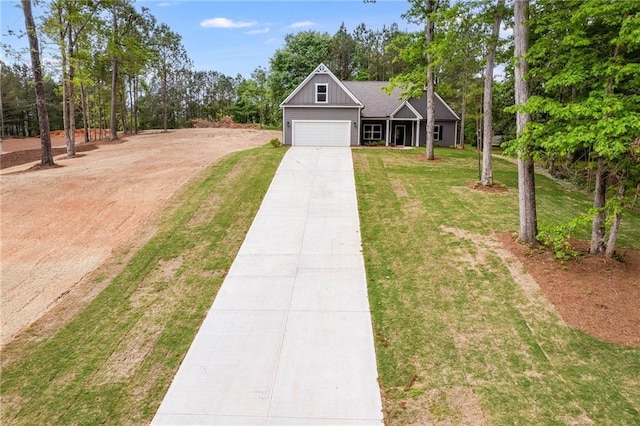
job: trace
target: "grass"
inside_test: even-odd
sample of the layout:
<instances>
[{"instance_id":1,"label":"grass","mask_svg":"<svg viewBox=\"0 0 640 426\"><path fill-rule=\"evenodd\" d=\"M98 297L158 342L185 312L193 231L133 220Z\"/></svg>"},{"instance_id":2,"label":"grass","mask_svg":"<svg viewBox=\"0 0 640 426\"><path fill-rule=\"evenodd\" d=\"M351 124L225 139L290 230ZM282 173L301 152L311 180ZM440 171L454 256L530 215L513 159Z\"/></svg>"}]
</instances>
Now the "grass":
<instances>
[{"instance_id":1,"label":"grass","mask_svg":"<svg viewBox=\"0 0 640 426\"><path fill-rule=\"evenodd\" d=\"M217 292L240 246L285 150L264 147L230 155L208 169L201 178L173 200L159 225L159 231L135 254L124 268L86 308L52 335L19 340L3 348L1 387L2 403L1 424L144 424L150 422ZM98 275L96 283L106 280L105 275Z\"/></svg>"},{"instance_id":2,"label":"grass","mask_svg":"<svg viewBox=\"0 0 640 426\"><path fill-rule=\"evenodd\" d=\"M438 162L424 163L416 157L423 150L378 150L356 149L354 155L363 244L380 377L387 423L506 424L640 424L640 349L605 343L564 324L552 306L538 293L516 283L491 236L494 232L518 230L516 166L498 158L494 160L494 178L509 188L506 194L489 194L471 190L465 186L477 177L475 150L437 149ZM538 210L540 226L562 223L585 211L591 200L583 193L571 192L544 176L536 176ZM625 212L618 246L640 248L640 215ZM587 237L587 228L578 236Z\"/></svg>"}]
</instances>

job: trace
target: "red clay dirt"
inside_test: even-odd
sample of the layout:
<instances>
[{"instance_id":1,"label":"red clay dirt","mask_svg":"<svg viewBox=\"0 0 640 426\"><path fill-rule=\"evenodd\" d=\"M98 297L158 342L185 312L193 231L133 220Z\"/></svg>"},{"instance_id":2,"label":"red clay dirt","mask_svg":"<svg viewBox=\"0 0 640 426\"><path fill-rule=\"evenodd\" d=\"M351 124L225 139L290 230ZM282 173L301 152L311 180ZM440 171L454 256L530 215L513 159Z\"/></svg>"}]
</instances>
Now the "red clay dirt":
<instances>
[{"instance_id":1,"label":"red clay dirt","mask_svg":"<svg viewBox=\"0 0 640 426\"><path fill-rule=\"evenodd\" d=\"M1 320L0 345L5 344L52 308L66 294L119 250L131 245L131 241L141 234L147 225L152 224L168 200L186 183L202 172L204 168L228 153L266 144L272 138L281 136L281 132L244 129L181 129L168 132L152 131L129 137L117 144L103 144L74 158L67 158L64 154L54 159L62 167L29 171L33 162L7 168L0 172L2 185L0 210L1 214ZM20 140L23 148L33 148L24 140ZM3 141L3 149L7 150L7 141Z\"/></svg>"}]
</instances>

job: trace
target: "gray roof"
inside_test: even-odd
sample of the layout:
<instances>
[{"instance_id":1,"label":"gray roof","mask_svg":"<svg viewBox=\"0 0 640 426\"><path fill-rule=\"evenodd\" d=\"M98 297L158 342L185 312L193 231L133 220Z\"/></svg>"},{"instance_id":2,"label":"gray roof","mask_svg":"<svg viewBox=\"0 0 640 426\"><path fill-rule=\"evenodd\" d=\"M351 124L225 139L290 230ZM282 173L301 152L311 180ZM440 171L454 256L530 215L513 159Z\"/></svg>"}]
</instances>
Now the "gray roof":
<instances>
[{"instance_id":1,"label":"gray roof","mask_svg":"<svg viewBox=\"0 0 640 426\"><path fill-rule=\"evenodd\" d=\"M343 83L360 101L365 106L362 110L362 117L389 117L403 102L400 98L401 89L395 88L391 95L388 95L381 89L389 84L388 82L378 81L343 81Z\"/></svg>"},{"instance_id":2,"label":"gray roof","mask_svg":"<svg viewBox=\"0 0 640 426\"><path fill-rule=\"evenodd\" d=\"M342 83L356 96L365 107L361 111L362 117L375 118L380 118L389 117L393 112L397 110L404 101L401 98L402 89L396 87L389 96L381 89L390 83L386 81L343 81ZM436 94L436 98L435 119L439 121L456 120L460 120L456 113ZM408 101L422 116L426 116L426 94L418 98L413 98Z\"/></svg>"}]
</instances>

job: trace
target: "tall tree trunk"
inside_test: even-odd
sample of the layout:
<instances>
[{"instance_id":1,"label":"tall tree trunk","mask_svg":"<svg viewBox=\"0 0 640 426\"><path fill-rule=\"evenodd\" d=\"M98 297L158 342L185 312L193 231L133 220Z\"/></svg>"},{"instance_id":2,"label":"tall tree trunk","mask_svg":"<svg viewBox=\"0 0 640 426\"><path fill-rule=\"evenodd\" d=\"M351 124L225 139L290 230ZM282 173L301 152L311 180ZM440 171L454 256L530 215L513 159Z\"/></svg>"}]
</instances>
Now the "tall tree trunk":
<instances>
[{"instance_id":1,"label":"tall tree trunk","mask_svg":"<svg viewBox=\"0 0 640 426\"><path fill-rule=\"evenodd\" d=\"M133 134L134 128L134 122L133 104L134 106L133 97L133 77L129 77L128 82L128 91L130 108L129 121L129 129Z\"/></svg>"},{"instance_id":2,"label":"tall tree trunk","mask_svg":"<svg viewBox=\"0 0 640 426\"><path fill-rule=\"evenodd\" d=\"M605 255L608 257L613 257L615 253L616 243L619 229L622 217L622 210L620 206L620 209L616 212L612 223L610 229L609 236L606 248ZM618 201L622 206L622 201L624 197L626 189L624 179L621 179L621 181L619 184L617 194Z\"/></svg>"},{"instance_id":3,"label":"tall tree trunk","mask_svg":"<svg viewBox=\"0 0 640 426\"><path fill-rule=\"evenodd\" d=\"M111 99L111 107L110 128L109 139L113 141L118 139L117 132L118 128L117 117L117 93L118 71L118 60L114 57L112 61L112 76Z\"/></svg>"},{"instance_id":4,"label":"tall tree trunk","mask_svg":"<svg viewBox=\"0 0 640 426\"><path fill-rule=\"evenodd\" d=\"M74 157L76 153L75 150L75 134L76 130L75 115L75 85L74 81L75 75L74 52L74 47L73 49L74 42L71 28L69 28L67 32L68 35L67 50L68 74L69 80L67 83L68 97L69 131L69 137L67 141L67 157Z\"/></svg>"},{"instance_id":5,"label":"tall tree trunk","mask_svg":"<svg viewBox=\"0 0 640 426\"><path fill-rule=\"evenodd\" d=\"M138 108L137 104L138 94L138 76L134 76L134 91L133 106L134 128L134 133L137 134L138 132Z\"/></svg>"},{"instance_id":6,"label":"tall tree trunk","mask_svg":"<svg viewBox=\"0 0 640 426\"><path fill-rule=\"evenodd\" d=\"M68 72L68 59L65 47L62 44L61 49L61 58L62 80L62 106L63 126L65 137L65 142L68 146L70 140L69 127L69 112L68 83L69 79ZM59 36L63 44L66 37L64 31L61 30ZM58 22L61 27L63 26L62 18L59 14ZM61 11L58 12L61 14Z\"/></svg>"},{"instance_id":7,"label":"tall tree trunk","mask_svg":"<svg viewBox=\"0 0 640 426\"><path fill-rule=\"evenodd\" d=\"M519 150L518 161L519 223L519 237L525 243L534 245L537 241L537 217L535 193L535 176L534 163L528 145L523 145ZM528 67L526 60L529 42L529 29L526 23L529 17L529 0L514 0L514 30L515 44L514 53L516 64L514 72L515 80L515 106L521 106L527 103L529 95L529 90L526 78ZM517 134L521 135L530 119L530 114L519 110L516 115Z\"/></svg>"},{"instance_id":8,"label":"tall tree trunk","mask_svg":"<svg viewBox=\"0 0 640 426\"><path fill-rule=\"evenodd\" d=\"M122 125L123 131L125 135L129 133L129 130L127 126L127 116L126 95L126 87L123 85L121 97L121 115Z\"/></svg>"},{"instance_id":9,"label":"tall tree trunk","mask_svg":"<svg viewBox=\"0 0 640 426\"><path fill-rule=\"evenodd\" d=\"M435 25L433 21L433 15L437 10L437 6L438 0L426 0L426 42L427 48L426 52L427 66L427 94L426 129L426 156L428 160L435 160L434 151L435 110L434 103L434 89L433 56L431 52L432 44L434 39Z\"/></svg>"},{"instance_id":10,"label":"tall tree trunk","mask_svg":"<svg viewBox=\"0 0 640 426\"><path fill-rule=\"evenodd\" d=\"M492 138L493 134L492 117L492 94L495 58L503 9L504 5L504 0L498 0L495 11L491 37L487 45L486 65L484 87L484 99L483 106L484 112L483 135L483 162L481 184L485 186L493 185L492 162Z\"/></svg>"},{"instance_id":11,"label":"tall tree trunk","mask_svg":"<svg viewBox=\"0 0 640 426\"><path fill-rule=\"evenodd\" d=\"M113 51L112 66L111 98L111 107L110 128L109 139L113 141L118 139L117 130L118 125L117 120L117 96L118 68L119 67L117 54ZM116 36L118 28L118 22L116 4L114 2L112 11L113 17L112 23L113 27L112 29L113 33L113 44L117 43Z\"/></svg>"},{"instance_id":12,"label":"tall tree trunk","mask_svg":"<svg viewBox=\"0 0 640 426\"><path fill-rule=\"evenodd\" d=\"M35 85L36 105L38 116L42 152L41 161L41 166L53 166L54 164L51 147L49 120L43 78L42 69L40 61L40 53L38 40L32 10L31 0L21 0L25 21L25 26L28 37L30 50L31 66Z\"/></svg>"},{"instance_id":13,"label":"tall tree trunk","mask_svg":"<svg viewBox=\"0 0 640 426\"><path fill-rule=\"evenodd\" d=\"M467 112L468 80L465 78L462 90L461 116L459 142L461 149L464 149L465 143L465 125Z\"/></svg>"},{"instance_id":14,"label":"tall tree trunk","mask_svg":"<svg viewBox=\"0 0 640 426\"><path fill-rule=\"evenodd\" d=\"M602 157L599 157L596 173L593 207L600 210L594 218L592 224L592 228L590 248L590 254L594 255L605 253L606 246L605 243L605 235L606 231L605 227L606 213L604 208L606 200L606 187L607 173L605 161Z\"/></svg>"},{"instance_id":15,"label":"tall tree trunk","mask_svg":"<svg viewBox=\"0 0 640 426\"><path fill-rule=\"evenodd\" d=\"M167 91L168 93L167 82L167 68L165 64L162 79L162 90L163 112L163 132L167 133L168 129L168 96Z\"/></svg>"},{"instance_id":16,"label":"tall tree trunk","mask_svg":"<svg viewBox=\"0 0 640 426\"><path fill-rule=\"evenodd\" d=\"M99 127L97 140L103 140L104 119L103 106L102 102L101 87L98 85L96 85L97 96L98 114L98 127Z\"/></svg>"},{"instance_id":17,"label":"tall tree trunk","mask_svg":"<svg viewBox=\"0 0 640 426\"><path fill-rule=\"evenodd\" d=\"M81 83L80 86L81 100L83 120L84 136L84 142L86 143L90 141L89 125L90 119L90 114L88 102L88 94L87 89L85 84Z\"/></svg>"}]
</instances>

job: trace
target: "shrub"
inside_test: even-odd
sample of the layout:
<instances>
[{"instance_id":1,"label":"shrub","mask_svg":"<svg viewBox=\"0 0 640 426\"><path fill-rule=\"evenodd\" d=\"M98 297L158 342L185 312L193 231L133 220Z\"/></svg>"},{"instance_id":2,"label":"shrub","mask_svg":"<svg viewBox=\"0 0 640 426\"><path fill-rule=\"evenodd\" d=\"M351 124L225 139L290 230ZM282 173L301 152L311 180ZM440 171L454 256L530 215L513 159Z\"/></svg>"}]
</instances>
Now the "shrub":
<instances>
[{"instance_id":1,"label":"shrub","mask_svg":"<svg viewBox=\"0 0 640 426\"><path fill-rule=\"evenodd\" d=\"M591 221L594 213L590 211L590 213L579 215L568 223L550 227L539 232L537 238L545 246L550 247L555 258L563 260L571 260L576 259L581 255L572 246L569 241L574 231L583 227Z\"/></svg>"},{"instance_id":2,"label":"shrub","mask_svg":"<svg viewBox=\"0 0 640 426\"><path fill-rule=\"evenodd\" d=\"M373 140L366 140L368 141L364 141L364 145L367 146L383 146L386 144L385 140L371 141Z\"/></svg>"},{"instance_id":3,"label":"shrub","mask_svg":"<svg viewBox=\"0 0 640 426\"><path fill-rule=\"evenodd\" d=\"M277 138L272 138L269 143L275 148L282 146L282 142Z\"/></svg>"}]
</instances>

